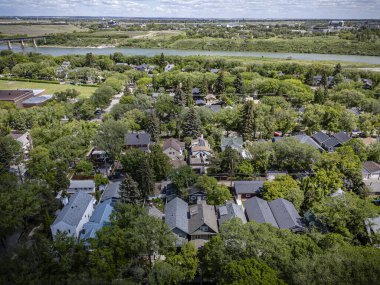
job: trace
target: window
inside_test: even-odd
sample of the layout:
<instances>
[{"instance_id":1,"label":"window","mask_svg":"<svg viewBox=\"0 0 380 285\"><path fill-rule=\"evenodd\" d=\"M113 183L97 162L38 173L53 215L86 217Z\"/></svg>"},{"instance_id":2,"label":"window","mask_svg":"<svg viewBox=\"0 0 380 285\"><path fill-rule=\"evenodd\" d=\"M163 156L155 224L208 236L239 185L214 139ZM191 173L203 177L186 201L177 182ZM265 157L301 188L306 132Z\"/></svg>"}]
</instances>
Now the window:
<instances>
[{"instance_id":1,"label":"window","mask_svg":"<svg viewBox=\"0 0 380 285\"><path fill-rule=\"evenodd\" d=\"M246 194L246 197L249 198L251 197L251 194Z\"/></svg>"}]
</instances>

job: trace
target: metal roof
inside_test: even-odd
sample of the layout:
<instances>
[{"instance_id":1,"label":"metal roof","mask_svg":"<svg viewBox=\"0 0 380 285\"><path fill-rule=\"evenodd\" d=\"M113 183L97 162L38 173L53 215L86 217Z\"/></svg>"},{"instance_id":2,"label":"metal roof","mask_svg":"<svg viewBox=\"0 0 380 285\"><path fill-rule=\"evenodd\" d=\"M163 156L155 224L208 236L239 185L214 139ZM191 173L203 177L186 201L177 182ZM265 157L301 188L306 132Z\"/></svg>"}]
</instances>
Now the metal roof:
<instances>
[{"instance_id":1,"label":"metal roof","mask_svg":"<svg viewBox=\"0 0 380 285\"><path fill-rule=\"evenodd\" d=\"M176 228L180 229L182 231L187 234L189 233L188 224L188 214L187 216L188 208L188 204L183 200L177 197L166 204L165 209L165 222L169 227L172 230Z\"/></svg>"},{"instance_id":2,"label":"metal roof","mask_svg":"<svg viewBox=\"0 0 380 285\"><path fill-rule=\"evenodd\" d=\"M45 102L51 99L52 99L53 96L51 95L45 95L41 96L35 96L28 99L24 101L23 100L23 104L40 104Z\"/></svg>"},{"instance_id":3,"label":"metal roof","mask_svg":"<svg viewBox=\"0 0 380 285\"><path fill-rule=\"evenodd\" d=\"M94 180L70 180L70 184L69 189L76 188L95 188L95 184Z\"/></svg>"},{"instance_id":4,"label":"metal roof","mask_svg":"<svg viewBox=\"0 0 380 285\"><path fill-rule=\"evenodd\" d=\"M95 199L90 195L86 193L82 192L78 192L70 197L69 202L61 211L58 215L53 224L53 225L62 222L77 227L83 216L86 210L90 204L95 202Z\"/></svg>"}]
</instances>

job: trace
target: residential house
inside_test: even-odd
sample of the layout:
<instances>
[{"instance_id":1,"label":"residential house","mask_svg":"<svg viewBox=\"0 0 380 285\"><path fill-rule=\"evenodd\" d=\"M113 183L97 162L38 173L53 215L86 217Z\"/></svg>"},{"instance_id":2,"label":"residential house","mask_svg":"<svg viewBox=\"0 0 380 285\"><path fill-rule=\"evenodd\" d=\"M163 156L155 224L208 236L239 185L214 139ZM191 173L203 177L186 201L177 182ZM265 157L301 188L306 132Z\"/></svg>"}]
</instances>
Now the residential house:
<instances>
[{"instance_id":1,"label":"residential house","mask_svg":"<svg viewBox=\"0 0 380 285\"><path fill-rule=\"evenodd\" d=\"M243 144L244 144L243 139L241 136L233 136L227 137L223 136L221 139L221 150L224 151L228 147L230 147L238 152L243 159L249 159L252 157L250 153L244 149Z\"/></svg>"},{"instance_id":2,"label":"residential house","mask_svg":"<svg viewBox=\"0 0 380 285\"><path fill-rule=\"evenodd\" d=\"M94 180L88 179L86 180L70 180L70 185L66 192L69 194L73 194L81 192L90 194L94 194L95 192L95 184Z\"/></svg>"},{"instance_id":3,"label":"residential house","mask_svg":"<svg viewBox=\"0 0 380 285\"><path fill-rule=\"evenodd\" d=\"M131 133L127 133L125 136L125 141L127 149L133 148L137 148L145 152L149 152L150 150L150 146L152 143L150 134L149 134L145 132L139 132L135 133L133 132Z\"/></svg>"},{"instance_id":4,"label":"residential house","mask_svg":"<svg viewBox=\"0 0 380 285\"><path fill-rule=\"evenodd\" d=\"M24 155L28 155L30 151L32 146L31 144L31 140L29 132L24 132L12 131L10 135L11 137L20 143L24 153Z\"/></svg>"},{"instance_id":5,"label":"residential house","mask_svg":"<svg viewBox=\"0 0 380 285\"><path fill-rule=\"evenodd\" d=\"M189 232L188 215L188 204L180 198L176 197L166 204L164 212L165 214L165 222L168 226L171 231L176 235L177 239L177 246L181 246L183 243L187 242Z\"/></svg>"},{"instance_id":6,"label":"residential house","mask_svg":"<svg viewBox=\"0 0 380 285\"><path fill-rule=\"evenodd\" d=\"M363 84L363 88L366 89L370 90L371 88L372 90L373 83L371 79L362 79Z\"/></svg>"},{"instance_id":7,"label":"residential house","mask_svg":"<svg viewBox=\"0 0 380 285\"><path fill-rule=\"evenodd\" d=\"M342 145L347 142L351 140L351 137L345 132L341 131L341 132L336 133L331 136L335 138L339 141L339 143Z\"/></svg>"},{"instance_id":8,"label":"residential house","mask_svg":"<svg viewBox=\"0 0 380 285\"><path fill-rule=\"evenodd\" d=\"M213 104L211 105L206 105L207 109L208 108L215 113L219 113L222 109L222 105L220 104Z\"/></svg>"},{"instance_id":9,"label":"residential house","mask_svg":"<svg viewBox=\"0 0 380 285\"><path fill-rule=\"evenodd\" d=\"M226 202L224 205L216 206L216 208L218 215L218 221L219 227L225 222L234 218L239 218L242 222L243 224L247 223L247 220L243 210L242 206L236 204L231 202Z\"/></svg>"},{"instance_id":10,"label":"residential house","mask_svg":"<svg viewBox=\"0 0 380 285\"><path fill-rule=\"evenodd\" d=\"M43 95L41 96L37 96L31 97L27 99L22 102L22 106L25 108L28 108L38 106L43 106L49 101L53 98L53 95Z\"/></svg>"},{"instance_id":11,"label":"residential house","mask_svg":"<svg viewBox=\"0 0 380 285\"><path fill-rule=\"evenodd\" d=\"M84 225L84 224L88 222L94 210L95 198L87 193L82 192L78 192L70 197L68 204L61 210L54 222L51 226L51 230L53 238L59 233L65 232L69 235L76 237L79 237L81 231Z\"/></svg>"},{"instance_id":12,"label":"residential house","mask_svg":"<svg viewBox=\"0 0 380 285\"><path fill-rule=\"evenodd\" d=\"M210 72L215 74L219 73L219 69L215 69L214 67L214 69L210 69Z\"/></svg>"},{"instance_id":13,"label":"residential house","mask_svg":"<svg viewBox=\"0 0 380 285\"><path fill-rule=\"evenodd\" d=\"M196 105L198 106L202 106L206 105L206 102L202 99L197 99L195 102Z\"/></svg>"},{"instance_id":14,"label":"residential house","mask_svg":"<svg viewBox=\"0 0 380 285\"><path fill-rule=\"evenodd\" d=\"M234 186L235 198L238 200L247 199L260 194L262 193L264 184L264 181L234 181Z\"/></svg>"},{"instance_id":15,"label":"residential house","mask_svg":"<svg viewBox=\"0 0 380 285\"><path fill-rule=\"evenodd\" d=\"M380 180L380 164L377 163L372 161L367 161L362 163L362 169L363 179L367 180L368 179L376 180Z\"/></svg>"},{"instance_id":16,"label":"residential house","mask_svg":"<svg viewBox=\"0 0 380 285\"><path fill-rule=\"evenodd\" d=\"M339 142L339 140L334 137L330 137L329 139L322 144L323 147L326 151L331 152L335 151L335 149L343 145Z\"/></svg>"},{"instance_id":17,"label":"residential house","mask_svg":"<svg viewBox=\"0 0 380 285\"><path fill-rule=\"evenodd\" d=\"M85 223L80 233L80 239L85 240L96 238L96 232L102 228L104 226L110 225L110 216L113 211L114 207L114 202L111 200L107 200L97 205L89 221L90 222Z\"/></svg>"},{"instance_id":18,"label":"residential house","mask_svg":"<svg viewBox=\"0 0 380 285\"><path fill-rule=\"evenodd\" d=\"M108 155L106 151L94 148L94 149L91 150L89 157L93 162L102 163L103 163L108 159Z\"/></svg>"},{"instance_id":19,"label":"residential house","mask_svg":"<svg viewBox=\"0 0 380 285\"><path fill-rule=\"evenodd\" d=\"M205 201L200 201L195 205L189 206L189 223L188 228L189 230L190 240L205 240L205 241L209 240L218 233L218 229L217 218L214 206L207 205Z\"/></svg>"},{"instance_id":20,"label":"residential house","mask_svg":"<svg viewBox=\"0 0 380 285\"><path fill-rule=\"evenodd\" d=\"M301 143L310 145L311 146L320 151L323 151L323 148L314 140L309 136L304 134L302 134L293 136L295 138Z\"/></svg>"},{"instance_id":21,"label":"residential house","mask_svg":"<svg viewBox=\"0 0 380 285\"><path fill-rule=\"evenodd\" d=\"M101 197L101 203L105 201L110 200L113 202L116 202L120 200L119 188L120 188L121 181L110 181L107 187L104 191Z\"/></svg>"},{"instance_id":22,"label":"residential house","mask_svg":"<svg viewBox=\"0 0 380 285\"><path fill-rule=\"evenodd\" d=\"M257 197L253 197L245 202L245 208L247 216L249 221L255 221L259 223L268 223L275 227L282 229L289 229L295 232L300 232L304 231L304 226L302 220L294 206L291 202L285 199L281 198L268 202L262 199Z\"/></svg>"},{"instance_id":23,"label":"residential house","mask_svg":"<svg viewBox=\"0 0 380 285\"><path fill-rule=\"evenodd\" d=\"M171 160L182 159L184 158L184 155L185 143L179 141L179 140L172 138L168 138L170 139L165 140L163 146L163 151Z\"/></svg>"},{"instance_id":24,"label":"residential house","mask_svg":"<svg viewBox=\"0 0 380 285\"><path fill-rule=\"evenodd\" d=\"M211 94L207 94L209 95L206 95L204 99L205 99L206 103L209 104L217 103L218 101L215 95Z\"/></svg>"},{"instance_id":25,"label":"residential house","mask_svg":"<svg viewBox=\"0 0 380 285\"><path fill-rule=\"evenodd\" d=\"M202 134L200 137L194 140L192 140L191 148L190 165L192 169L199 173L203 174L207 171L207 167L209 163L209 160L213 153L208 141L203 138Z\"/></svg>"},{"instance_id":26,"label":"residential house","mask_svg":"<svg viewBox=\"0 0 380 285\"><path fill-rule=\"evenodd\" d=\"M165 68L165 72L168 72L174 69L175 65L173 64L167 64Z\"/></svg>"},{"instance_id":27,"label":"residential house","mask_svg":"<svg viewBox=\"0 0 380 285\"><path fill-rule=\"evenodd\" d=\"M322 146L324 142L328 140L329 139L331 138L326 134L322 132L317 132L319 133L315 133L312 137L320 146Z\"/></svg>"},{"instance_id":28,"label":"residential house","mask_svg":"<svg viewBox=\"0 0 380 285\"><path fill-rule=\"evenodd\" d=\"M192 92L193 98L194 100L198 100L203 99L201 95L201 92L199 88L195 87L196 88L192 88Z\"/></svg>"},{"instance_id":29,"label":"residential house","mask_svg":"<svg viewBox=\"0 0 380 285\"><path fill-rule=\"evenodd\" d=\"M191 204L197 203L197 201L206 200L207 198L207 196L205 190L196 188L197 187L193 187L190 189L189 198L189 203L193 203Z\"/></svg>"},{"instance_id":30,"label":"residential house","mask_svg":"<svg viewBox=\"0 0 380 285\"><path fill-rule=\"evenodd\" d=\"M365 224L368 234L371 240L371 236L375 235L379 235L380 233L380 216L376 216L378 217L370 218L369 218L365 220ZM376 247L380 248L380 244L377 244Z\"/></svg>"}]
</instances>

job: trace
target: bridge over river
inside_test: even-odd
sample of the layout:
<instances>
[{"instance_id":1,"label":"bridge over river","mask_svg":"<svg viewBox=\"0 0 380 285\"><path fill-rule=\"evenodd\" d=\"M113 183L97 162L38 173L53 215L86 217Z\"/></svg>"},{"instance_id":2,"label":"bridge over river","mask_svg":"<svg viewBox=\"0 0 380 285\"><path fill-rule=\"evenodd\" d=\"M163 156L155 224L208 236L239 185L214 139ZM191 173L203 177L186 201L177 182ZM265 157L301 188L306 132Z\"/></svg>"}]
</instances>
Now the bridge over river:
<instances>
[{"instance_id":1,"label":"bridge over river","mask_svg":"<svg viewBox=\"0 0 380 285\"><path fill-rule=\"evenodd\" d=\"M36 36L34 37L28 37L10 38L0 38L0 44L4 44L3 43L7 44L9 50L12 50L12 43L20 43L20 44L23 50L25 47L25 42L29 42L28 41L33 43L33 47L37 48L37 40L44 40L45 44L46 42L46 38L48 38L48 36Z\"/></svg>"}]
</instances>

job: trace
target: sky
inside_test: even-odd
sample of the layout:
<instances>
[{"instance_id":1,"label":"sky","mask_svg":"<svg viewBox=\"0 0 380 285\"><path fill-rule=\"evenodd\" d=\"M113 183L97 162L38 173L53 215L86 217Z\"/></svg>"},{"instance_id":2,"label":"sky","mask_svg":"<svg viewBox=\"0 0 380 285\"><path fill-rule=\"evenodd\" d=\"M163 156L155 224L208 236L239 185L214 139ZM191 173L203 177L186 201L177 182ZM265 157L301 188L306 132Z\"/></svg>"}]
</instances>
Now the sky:
<instances>
[{"instance_id":1,"label":"sky","mask_svg":"<svg viewBox=\"0 0 380 285\"><path fill-rule=\"evenodd\" d=\"M328 19L380 19L380 0L208 0L92 0L0 0L0 16L93 16L108 17L112 16L127 17L158 17L213 18L240 18L261 19L265 18L286 19L305 19L310 18L315 19L319 18Z\"/></svg>"}]
</instances>

